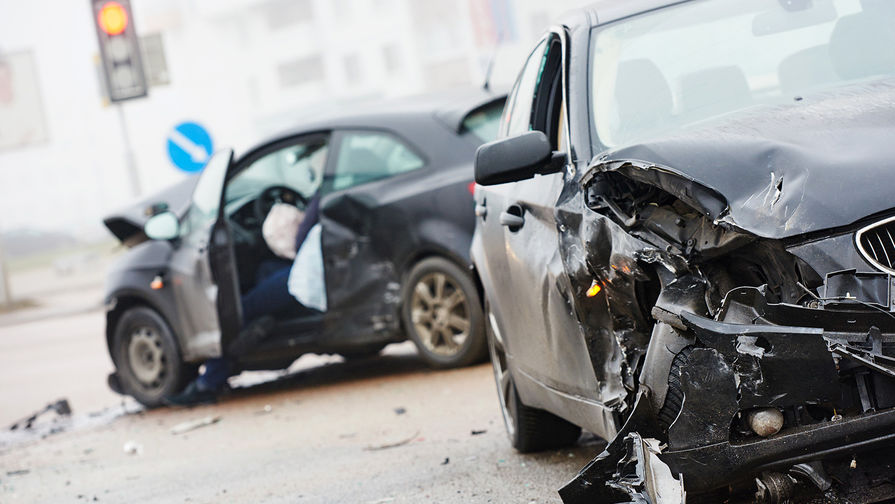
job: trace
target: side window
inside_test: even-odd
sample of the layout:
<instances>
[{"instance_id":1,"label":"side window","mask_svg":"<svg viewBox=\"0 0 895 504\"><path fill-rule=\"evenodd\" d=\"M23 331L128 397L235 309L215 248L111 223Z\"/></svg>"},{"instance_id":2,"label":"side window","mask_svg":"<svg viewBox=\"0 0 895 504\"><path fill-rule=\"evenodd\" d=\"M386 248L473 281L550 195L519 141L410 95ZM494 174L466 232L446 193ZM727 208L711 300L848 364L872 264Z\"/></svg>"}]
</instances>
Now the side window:
<instances>
[{"instance_id":1,"label":"side window","mask_svg":"<svg viewBox=\"0 0 895 504\"><path fill-rule=\"evenodd\" d=\"M501 121L501 136L505 137L517 135L529 131L531 126L532 112L532 106L536 89L537 89L547 55L547 39L543 39L538 45L528 59L515 84L511 93Z\"/></svg>"},{"instance_id":2,"label":"side window","mask_svg":"<svg viewBox=\"0 0 895 504\"><path fill-rule=\"evenodd\" d=\"M500 120L505 104L505 100L500 100L493 103L489 104L477 109L470 113L463 119L461 131L461 135L465 136L469 136L475 139L480 143L486 143L496 139L498 135Z\"/></svg>"},{"instance_id":3,"label":"side window","mask_svg":"<svg viewBox=\"0 0 895 504\"><path fill-rule=\"evenodd\" d=\"M292 189L309 199L321 185L328 151L328 138L324 136L314 136L297 141L293 141L254 160L229 181L226 189L225 200L228 205L257 197L265 189L272 186L285 186Z\"/></svg>"},{"instance_id":4,"label":"side window","mask_svg":"<svg viewBox=\"0 0 895 504\"><path fill-rule=\"evenodd\" d=\"M340 143L336 165L332 180L332 190L341 190L377 180L420 169L425 165L425 161L400 140L391 134L383 132L346 132Z\"/></svg>"},{"instance_id":5,"label":"side window","mask_svg":"<svg viewBox=\"0 0 895 504\"><path fill-rule=\"evenodd\" d=\"M533 109L531 115L531 129L541 131L549 138L555 151L565 150L563 135L565 131L563 121L564 107L562 81L562 44L559 36L551 36L539 78L535 88Z\"/></svg>"},{"instance_id":6,"label":"side window","mask_svg":"<svg viewBox=\"0 0 895 504\"><path fill-rule=\"evenodd\" d=\"M181 226L181 235L191 242L198 242L204 240L204 234L218 217L222 187L228 171L232 157L232 150L216 152L207 163L200 175L192 195L190 205L185 218Z\"/></svg>"}]
</instances>

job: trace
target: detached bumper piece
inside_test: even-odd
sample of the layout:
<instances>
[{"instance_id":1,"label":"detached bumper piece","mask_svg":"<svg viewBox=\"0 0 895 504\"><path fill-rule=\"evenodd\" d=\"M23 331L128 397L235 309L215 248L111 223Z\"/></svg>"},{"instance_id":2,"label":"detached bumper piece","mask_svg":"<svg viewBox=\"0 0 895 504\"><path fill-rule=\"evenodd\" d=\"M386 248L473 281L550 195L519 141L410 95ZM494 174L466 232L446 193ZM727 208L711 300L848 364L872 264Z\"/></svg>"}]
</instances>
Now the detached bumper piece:
<instances>
[{"instance_id":1,"label":"detached bumper piece","mask_svg":"<svg viewBox=\"0 0 895 504\"><path fill-rule=\"evenodd\" d=\"M895 316L892 312L893 280L887 275L844 272L828 274L824 297L817 297L806 306L769 303L763 288L742 287L729 292L715 320L687 313L679 315L693 342L684 365L680 367L683 404L666 434L655 429L655 412L641 400L625 427L609 447L560 492L566 503L592 502L629 479L620 468L630 466L632 455L642 465L655 457L668 467L668 475L677 475L689 494L706 494L720 489L755 487L769 495L775 492L767 486L790 480L826 491L829 487L822 463L895 445ZM755 411L779 410L785 420L779 433L762 437L749 425ZM621 449L620 436L631 446L630 435L636 431L645 436L667 438L667 447L661 451ZM642 496L629 490L624 496L629 500L609 500L605 502L659 502L645 489ZM781 502L789 497L785 493L761 502ZM644 489L650 488L647 476Z\"/></svg>"}]
</instances>

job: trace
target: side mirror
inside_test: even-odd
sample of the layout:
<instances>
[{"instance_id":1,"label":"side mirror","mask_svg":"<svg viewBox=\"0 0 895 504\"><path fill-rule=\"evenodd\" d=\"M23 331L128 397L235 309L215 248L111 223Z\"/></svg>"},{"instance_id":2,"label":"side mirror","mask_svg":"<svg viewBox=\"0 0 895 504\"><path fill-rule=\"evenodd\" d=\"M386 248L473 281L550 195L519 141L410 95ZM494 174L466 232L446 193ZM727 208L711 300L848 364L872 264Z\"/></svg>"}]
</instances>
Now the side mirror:
<instances>
[{"instance_id":1,"label":"side mirror","mask_svg":"<svg viewBox=\"0 0 895 504\"><path fill-rule=\"evenodd\" d=\"M475 181L480 185L493 185L524 180L533 177L537 174L549 174L561 171L565 160L565 154L553 151L547 136L541 131L532 131L516 136L498 140L480 146L476 152L475 167Z\"/></svg>"},{"instance_id":2,"label":"side mirror","mask_svg":"<svg viewBox=\"0 0 895 504\"><path fill-rule=\"evenodd\" d=\"M144 232L151 240L171 240L178 237L179 233L179 222L175 214L169 211L165 211L154 216L147 220L144 226Z\"/></svg>"}]
</instances>

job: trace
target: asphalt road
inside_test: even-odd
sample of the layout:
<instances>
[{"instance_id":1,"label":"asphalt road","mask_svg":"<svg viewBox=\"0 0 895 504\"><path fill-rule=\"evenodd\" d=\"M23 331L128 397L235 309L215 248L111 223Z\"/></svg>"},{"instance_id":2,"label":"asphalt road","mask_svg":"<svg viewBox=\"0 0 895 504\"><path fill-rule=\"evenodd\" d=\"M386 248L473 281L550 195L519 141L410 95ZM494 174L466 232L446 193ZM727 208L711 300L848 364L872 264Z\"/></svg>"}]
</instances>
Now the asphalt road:
<instances>
[{"instance_id":1,"label":"asphalt road","mask_svg":"<svg viewBox=\"0 0 895 504\"><path fill-rule=\"evenodd\" d=\"M446 371L430 371L417 358L410 344L391 346L381 357L347 362L338 357L305 356L286 373L244 374L236 380L237 390L217 405L185 409L142 410L131 400L123 401L107 389L103 378L111 367L102 339L103 313L93 311L0 327L0 502L203 502L378 503L560 502L555 491L601 449L601 442L590 436L571 449L532 455L517 455L506 441L489 365ZM33 430L23 433L5 430L10 423L59 398L68 398L75 413L71 419L42 418ZM179 435L171 429L185 422L207 418L218 422Z\"/></svg>"}]
</instances>

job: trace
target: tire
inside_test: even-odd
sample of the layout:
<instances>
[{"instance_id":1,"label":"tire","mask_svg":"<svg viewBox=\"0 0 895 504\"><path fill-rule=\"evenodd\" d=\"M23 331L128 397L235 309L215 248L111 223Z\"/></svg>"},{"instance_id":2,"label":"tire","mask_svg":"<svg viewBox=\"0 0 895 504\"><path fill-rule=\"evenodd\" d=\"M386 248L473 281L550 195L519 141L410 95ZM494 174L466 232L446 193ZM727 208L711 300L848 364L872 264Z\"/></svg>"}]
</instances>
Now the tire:
<instances>
[{"instance_id":1,"label":"tire","mask_svg":"<svg viewBox=\"0 0 895 504\"><path fill-rule=\"evenodd\" d=\"M503 339L492 325L495 321L486 302L486 312L488 316L486 326L488 345L492 363L501 411L507 434L512 446L519 452L526 453L560 448L574 444L580 436L582 428L544 410L526 406L520 399L509 368Z\"/></svg>"},{"instance_id":2,"label":"tire","mask_svg":"<svg viewBox=\"0 0 895 504\"><path fill-rule=\"evenodd\" d=\"M449 368L466 366L484 360L487 350L482 311L481 299L470 275L451 261L437 257L423 259L411 269L406 278L402 299L402 320L407 335L414 343L424 361L433 368Z\"/></svg>"},{"instance_id":3,"label":"tire","mask_svg":"<svg viewBox=\"0 0 895 504\"><path fill-rule=\"evenodd\" d=\"M690 355L694 349L693 345L684 348L674 357L670 368L668 380L668 387L665 400L662 407L657 415L660 426L666 431L676 419L682 408L684 397L683 387L681 381L681 369L688 361Z\"/></svg>"},{"instance_id":4,"label":"tire","mask_svg":"<svg viewBox=\"0 0 895 504\"><path fill-rule=\"evenodd\" d=\"M127 310L119 318L113 333L112 351L120 385L123 391L147 407L152 408L161 405L163 397L179 392L189 380L195 376L196 367L183 364L179 347L166 321L154 310L147 307L135 307Z\"/></svg>"}]
</instances>

